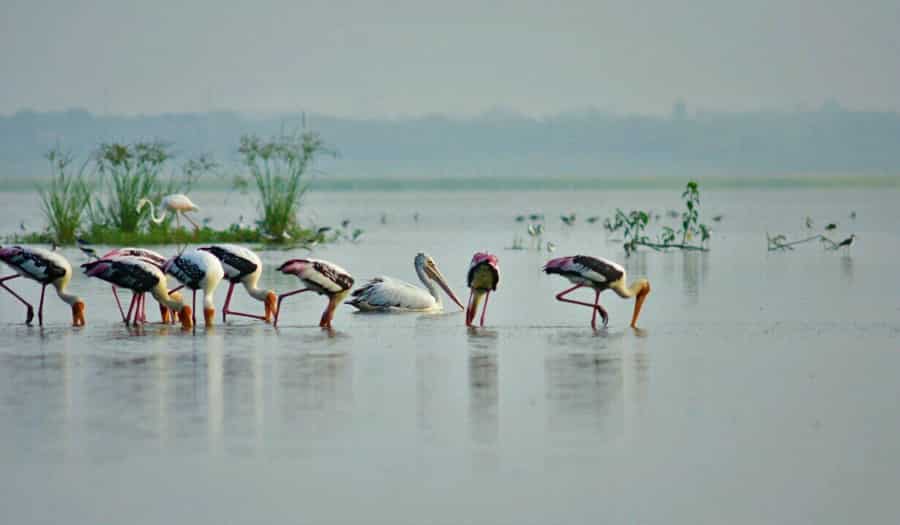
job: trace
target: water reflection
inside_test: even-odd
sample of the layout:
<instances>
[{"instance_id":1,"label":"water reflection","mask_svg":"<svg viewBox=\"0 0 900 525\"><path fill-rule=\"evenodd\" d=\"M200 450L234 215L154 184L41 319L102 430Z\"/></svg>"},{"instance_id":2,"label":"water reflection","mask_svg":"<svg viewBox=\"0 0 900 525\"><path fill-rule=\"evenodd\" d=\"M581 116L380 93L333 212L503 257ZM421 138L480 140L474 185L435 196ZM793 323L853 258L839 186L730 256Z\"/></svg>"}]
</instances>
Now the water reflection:
<instances>
[{"instance_id":1,"label":"water reflection","mask_svg":"<svg viewBox=\"0 0 900 525\"><path fill-rule=\"evenodd\" d=\"M698 303L700 291L703 283L705 282L708 271L708 252L686 251L682 253L682 281L688 304L695 305Z\"/></svg>"},{"instance_id":2,"label":"water reflection","mask_svg":"<svg viewBox=\"0 0 900 525\"><path fill-rule=\"evenodd\" d=\"M854 261L851 255L843 255L841 258L841 272L842 276L847 283L852 283L854 275Z\"/></svg>"},{"instance_id":3,"label":"water reflection","mask_svg":"<svg viewBox=\"0 0 900 525\"><path fill-rule=\"evenodd\" d=\"M496 442L499 431L498 404L499 398L497 355L493 353L473 352L469 354L468 367L469 403L469 420L472 440L477 443L488 444Z\"/></svg>"},{"instance_id":4,"label":"water reflection","mask_svg":"<svg viewBox=\"0 0 900 525\"><path fill-rule=\"evenodd\" d=\"M562 353L547 356L544 363L547 406L547 432L563 438L579 436L591 439L599 434L608 433L609 419L612 415L622 413L617 401L621 399L623 384L621 356L607 353ZM611 426L620 429L621 424Z\"/></svg>"},{"instance_id":5,"label":"water reflection","mask_svg":"<svg viewBox=\"0 0 900 525\"><path fill-rule=\"evenodd\" d=\"M305 435L312 439L324 439L334 434L340 429L342 420L342 410L353 403L353 361L351 355L342 353L284 353L276 359L279 378L275 397L273 404L280 409L281 420L277 424L290 426L292 431Z\"/></svg>"}]
</instances>

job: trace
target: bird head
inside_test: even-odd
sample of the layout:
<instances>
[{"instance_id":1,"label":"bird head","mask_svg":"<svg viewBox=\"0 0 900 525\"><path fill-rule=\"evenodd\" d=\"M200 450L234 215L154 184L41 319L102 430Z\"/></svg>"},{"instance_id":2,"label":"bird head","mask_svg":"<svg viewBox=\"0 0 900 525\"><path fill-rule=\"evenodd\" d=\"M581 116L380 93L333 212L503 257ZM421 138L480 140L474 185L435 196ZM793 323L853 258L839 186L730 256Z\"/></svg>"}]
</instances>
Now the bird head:
<instances>
[{"instance_id":1,"label":"bird head","mask_svg":"<svg viewBox=\"0 0 900 525\"><path fill-rule=\"evenodd\" d=\"M277 312L277 296L273 290L269 290L266 295L264 303L265 307L265 322L271 322L272 319Z\"/></svg>"},{"instance_id":2,"label":"bird head","mask_svg":"<svg viewBox=\"0 0 900 525\"><path fill-rule=\"evenodd\" d=\"M636 325L639 315L645 300L651 289L650 282L645 279L641 280L642 285L636 296L632 320L630 326L637 329Z\"/></svg>"},{"instance_id":3,"label":"bird head","mask_svg":"<svg viewBox=\"0 0 900 525\"><path fill-rule=\"evenodd\" d=\"M419 253L415 259L415 263L416 269L432 280L436 282L452 300L456 304L465 311L465 309L460 300L451 289L446 279L440 270L432 257L424 253Z\"/></svg>"},{"instance_id":4,"label":"bird head","mask_svg":"<svg viewBox=\"0 0 900 525\"><path fill-rule=\"evenodd\" d=\"M85 326L85 304L82 300L77 300L72 304L72 308L73 326Z\"/></svg>"}]
</instances>

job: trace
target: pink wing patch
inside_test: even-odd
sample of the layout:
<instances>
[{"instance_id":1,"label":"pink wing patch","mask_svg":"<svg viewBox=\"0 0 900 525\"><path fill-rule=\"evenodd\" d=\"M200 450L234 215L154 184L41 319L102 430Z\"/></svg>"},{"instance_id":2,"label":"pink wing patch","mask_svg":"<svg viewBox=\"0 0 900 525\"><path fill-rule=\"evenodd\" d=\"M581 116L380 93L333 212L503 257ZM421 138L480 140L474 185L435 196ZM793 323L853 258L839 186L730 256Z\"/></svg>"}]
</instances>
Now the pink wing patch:
<instances>
[{"instance_id":1,"label":"pink wing patch","mask_svg":"<svg viewBox=\"0 0 900 525\"><path fill-rule=\"evenodd\" d=\"M544 269L553 269L562 270L566 269L572 265L573 261L573 256L566 256L552 259L545 264Z\"/></svg>"},{"instance_id":2,"label":"pink wing patch","mask_svg":"<svg viewBox=\"0 0 900 525\"><path fill-rule=\"evenodd\" d=\"M292 259L294 260L289 260L282 264L278 269L280 272L287 274L293 274L298 276L302 273L309 263L309 261L305 259Z\"/></svg>"},{"instance_id":3,"label":"pink wing patch","mask_svg":"<svg viewBox=\"0 0 900 525\"><path fill-rule=\"evenodd\" d=\"M11 246L13 247L0 248L0 260L7 261L22 252L22 248L18 246Z\"/></svg>"}]
</instances>

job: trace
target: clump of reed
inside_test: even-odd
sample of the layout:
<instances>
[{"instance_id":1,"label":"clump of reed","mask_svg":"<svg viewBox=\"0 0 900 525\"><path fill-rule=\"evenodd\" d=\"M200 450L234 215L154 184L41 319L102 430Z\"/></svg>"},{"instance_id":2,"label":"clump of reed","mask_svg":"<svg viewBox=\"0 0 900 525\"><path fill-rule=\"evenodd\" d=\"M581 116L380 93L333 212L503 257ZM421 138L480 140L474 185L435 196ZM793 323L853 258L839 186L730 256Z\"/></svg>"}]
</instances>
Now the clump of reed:
<instances>
[{"instance_id":1,"label":"clump of reed","mask_svg":"<svg viewBox=\"0 0 900 525\"><path fill-rule=\"evenodd\" d=\"M84 176L86 164L74 173L71 166L73 159L71 155L58 148L53 148L44 156L51 164L52 175L49 182L39 188L42 209L48 225L48 233L58 244L71 244L75 242L83 219L89 210L91 193L91 185Z\"/></svg>"}]
</instances>

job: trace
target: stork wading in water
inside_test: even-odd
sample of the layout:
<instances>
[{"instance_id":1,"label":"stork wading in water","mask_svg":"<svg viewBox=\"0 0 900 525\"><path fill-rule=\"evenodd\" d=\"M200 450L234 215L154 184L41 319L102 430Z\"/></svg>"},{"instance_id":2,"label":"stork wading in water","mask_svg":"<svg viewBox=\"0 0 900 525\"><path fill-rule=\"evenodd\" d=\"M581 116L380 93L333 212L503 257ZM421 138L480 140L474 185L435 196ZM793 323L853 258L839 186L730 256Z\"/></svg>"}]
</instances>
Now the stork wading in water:
<instances>
[{"instance_id":1,"label":"stork wading in water","mask_svg":"<svg viewBox=\"0 0 900 525\"><path fill-rule=\"evenodd\" d=\"M95 277L110 283L115 287L129 289L134 293L127 315L123 314L123 320L127 326L132 320L135 326L147 321L144 313L145 295L148 291L159 302L161 307L179 313L183 329L190 329L193 325L193 313L191 307L184 305L181 295L177 292L171 295L168 290L166 276L160 267L148 260L133 256L109 256L80 265L88 277Z\"/></svg>"},{"instance_id":2,"label":"stork wading in water","mask_svg":"<svg viewBox=\"0 0 900 525\"><path fill-rule=\"evenodd\" d=\"M199 248L199 250L209 252L219 259L225 272L225 278L230 282L224 306L222 310L222 319L223 323L227 321L227 314L247 317L261 320L267 323L271 321L274 316L277 305L277 297L274 291L269 289L262 289L257 286L262 272L262 263L258 255L249 249L240 246L229 244L221 244ZM234 288L239 282L243 285L248 294L253 298L264 303L265 312L263 316L229 310Z\"/></svg>"},{"instance_id":3,"label":"stork wading in water","mask_svg":"<svg viewBox=\"0 0 900 525\"><path fill-rule=\"evenodd\" d=\"M547 262L543 269L548 274L558 274L576 285L563 291L556 295L557 300L589 307L593 310L591 325L596 330L596 319L598 311L602 318L604 327L608 325L608 313L599 303L600 292L610 289L623 298L636 298L630 327L635 328L642 306L651 289L649 281L643 278L635 281L630 285L626 285L626 273L624 268L617 263L601 258L578 255L553 259ZM582 287L589 287L595 291L595 300L593 304L585 302L566 299L566 295Z\"/></svg>"},{"instance_id":4,"label":"stork wading in water","mask_svg":"<svg viewBox=\"0 0 900 525\"><path fill-rule=\"evenodd\" d=\"M224 277L224 270L218 258L206 251L192 250L171 258L164 263L163 270L174 277L193 292L192 311L196 316L196 295L199 290L203 292L205 327L213 327L215 311L213 297L214 291ZM196 328L195 318L192 325Z\"/></svg>"},{"instance_id":5,"label":"stork wading in water","mask_svg":"<svg viewBox=\"0 0 900 525\"><path fill-rule=\"evenodd\" d=\"M0 249L0 259L18 273L0 279L0 286L11 294L26 306L26 324L30 324L34 316L33 306L6 285L6 281L22 277L38 282L42 286L38 314L39 325L43 327L43 309L46 286L53 285L60 299L72 308L72 326L85 326L85 304L78 296L65 292L72 276L71 265L61 254L44 249L35 247L12 246Z\"/></svg>"},{"instance_id":6,"label":"stork wading in water","mask_svg":"<svg viewBox=\"0 0 900 525\"><path fill-rule=\"evenodd\" d=\"M461 310L466 309L448 284L433 258L423 253L418 253L414 260L414 267L419 278L424 285L424 289L403 281L383 276L375 277L363 286L352 292L352 299L346 302L362 311L393 312L443 312L443 305L440 290L441 288Z\"/></svg>"},{"instance_id":7,"label":"stork wading in water","mask_svg":"<svg viewBox=\"0 0 900 525\"><path fill-rule=\"evenodd\" d=\"M329 298L328 304L320 319L319 327L330 329L336 308L348 295L354 283L353 277L344 269L328 261L308 258L310 259L293 259L285 262L277 269L283 273L297 276L306 287L279 295L273 326L277 327L279 317L282 311L281 304L284 299L290 296L305 292L312 291Z\"/></svg>"},{"instance_id":8,"label":"stork wading in water","mask_svg":"<svg viewBox=\"0 0 900 525\"><path fill-rule=\"evenodd\" d=\"M157 252L146 248L127 247L110 250L99 259L108 259L114 257L136 257L156 266L161 270L166 260L164 256ZM176 321L175 315L178 311L172 311L162 302L158 301L162 324ZM115 284L111 282L114 298L124 323L128 324L130 316L127 316L123 310L117 293ZM177 289L170 291L170 295L176 296ZM145 316L141 321L146 322ZM132 303L135 300L133 294Z\"/></svg>"},{"instance_id":9,"label":"stork wading in water","mask_svg":"<svg viewBox=\"0 0 900 525\"><path fill-rule=\"evenodd\" d=\"M200 229L199 225L187 215L187 212L195 212L200 210L185 194L172 194L162 198L160 205L161 215L156 217L153 202L146 198L142 198L138 203L137 210L139 214L144 206L150 204L150 218L156 224L160 224L165 220L167 213L171 212L175 216L177 225L180 229L180 216L182 216L193 225L196 232Z\"/></svg>"},{"instance_id":10,"label":"stork wading in water","mask_svg":"<svg viewBox=\"0 0 900 525\"><path fill-rule=\"evenodd\" d=\"M484 327L485 316L490 293L496 291L500 278L498 259L495 255L480 252L473 255L467 277L467 283L470 290L470 295L466 312L466 325L472 327L481 299L485 299L480 322L480 326Z\"/></svg>"}]
</instances>

